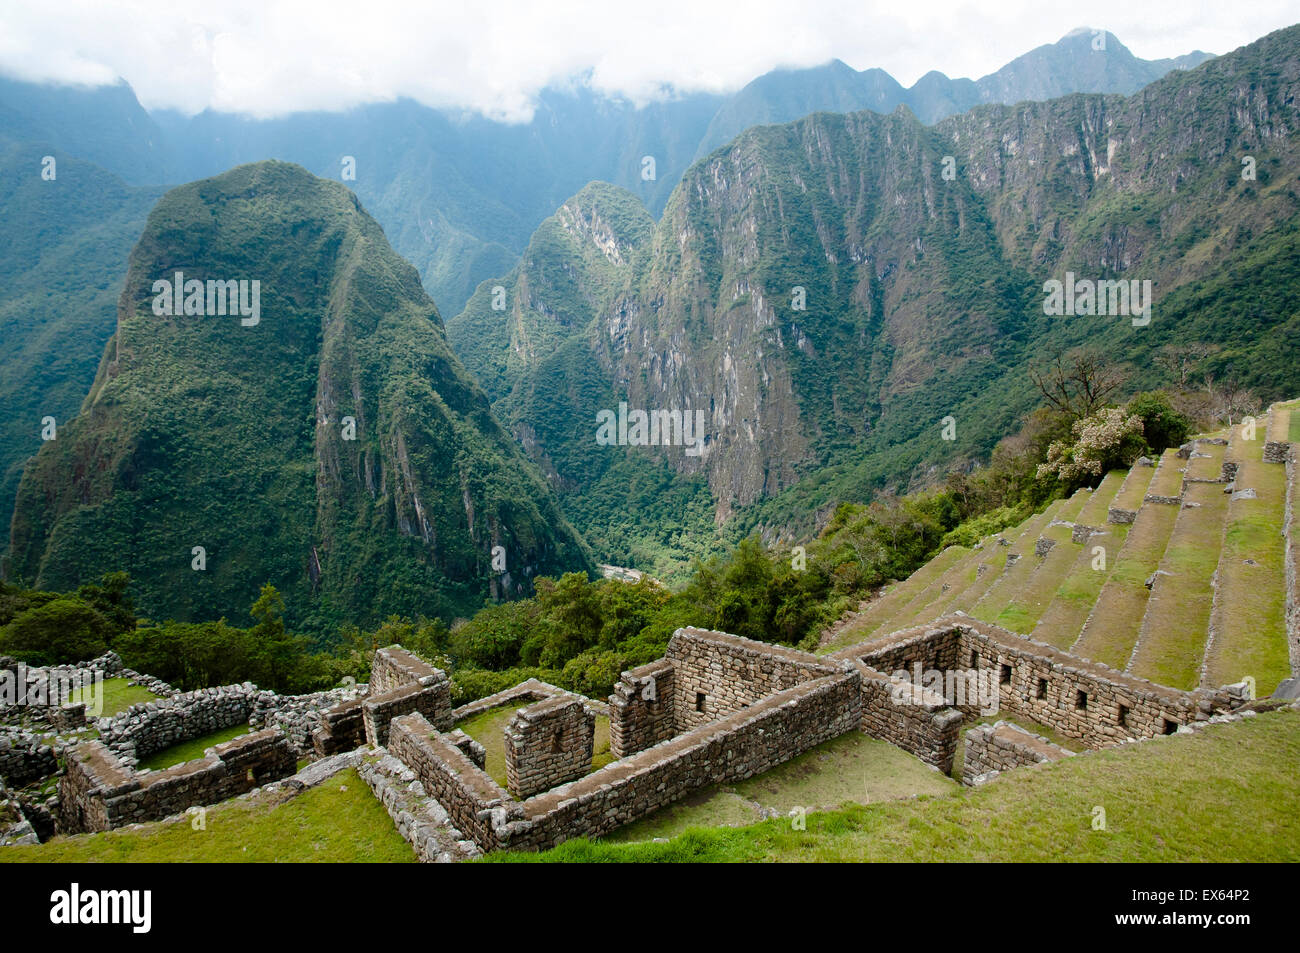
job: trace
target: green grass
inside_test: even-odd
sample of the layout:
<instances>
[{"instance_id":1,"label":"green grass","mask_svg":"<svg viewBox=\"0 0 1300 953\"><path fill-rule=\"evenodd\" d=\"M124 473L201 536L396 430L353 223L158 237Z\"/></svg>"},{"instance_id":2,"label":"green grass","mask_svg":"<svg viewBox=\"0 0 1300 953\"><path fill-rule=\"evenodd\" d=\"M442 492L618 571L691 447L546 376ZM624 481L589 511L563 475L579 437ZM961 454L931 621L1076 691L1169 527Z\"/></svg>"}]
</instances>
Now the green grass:
<instances>
[{"instance_id":1,"label":"green grass","mask_svg":"<svg viewBox=\"0 0 1300 953\"><path fill-rule=\"evenodd\" d=\"M139 762L139 769L160 770L203 757L205 749L249 733L250 729L248 724L244 723L219 730L181 743L154 753Z\"/></svg>"},{"instance_id":2,"label":"green grass","mask_svg":"<svg viewBox=\"0 0 1300 953\"><path fill-rule=\"evenodd\" d=\"M102 681L102 693L98 697L94 687L84 690L76 690L70 696L69 701L75 703L85 701L87 705L87 714L106 717L116 715L137 704L142 704L156 700L160 697L142 686L129 684L127 678L109 678ZM98 712L93 710L97 700L102 707Z\"/></svg>"},{"instance_id":3,"label":"green grass","mask_svg":"<svg viewBox=\"0 0 1300 953\"><path fill-rule=\"evenodd\" d=\"M1141 506L1148 487L1155 475L1155 467L1132 467L1112 506L1126 510L1135 511Z\"/></svg>"},{"instance_id":4,"label":"green grass","mask_svg":"<svg viewBox=\"0 0 1300 953\"><path fill-rule=\"evenodd\" d=\"M269 795L243 801L230 801L206 809L206 830L194 831L191 817L143 824L137 829L56 838L43 845L5 848L0 854L0 862L96 863L101 862L187 863L237 862L270 863L415 862L413 852L395 829L386 812L353 768L289 800L271 800Z\"/></svg>"},{"instance_id":5,"label":"green grass","mask_svg":"<svg viewBox=\"0 0 1300 953\"><path fill-rule=\"evenodd\" d=\"M831 651L863 641L903 608L930 584L969 551L964 547L953 546L948 548L913 573L906 579L895 584L874 600L830 642L821 647L823 651Z\"/></svg>"},{"instance_id":6,"label":"green grass","mask_svg":"<svg viewBox=\"0 0 1300 953\"><path fill-rule=\"evenodd\" d=\"M1136 675L1175 688L1191 690L1199 683L1214 597L1214 575L1219 562L1228 498L1220 484L1193 483L1187 486L1185 501L1200 506L1182 506L1159 568L1172 575L1159 578L1149 596L1130 670Z\"/></svg>"},{"instance_id":7,"label":"green grass","mask_svg":"<svg viewBox=\"0 0 1300 953\"><path fill-rule=\"evenodd\" d=\"M1255 678L1257 694L1268 695L1290 674L1285 625L1285 551L1280 531L1285 507L1286 478L1285 467L1256 461L1243 461L1237 475L1237 487L1255 489L1259 498L1232 500L1228 505L1227 523L1218 570L1218 585L1214 615L1215 637L1208 654L1204 682L1209 688L1238 681L1248 674Z\"/></svg>"},{"instance_id":8,"label":"green grass","mask_svg":"<svg viewBox=\"0 0 1300 953\"><path fill-rule=\"evenodd\" d=\"M1110 554L1108 558L1114 560L1110 576L1102 588L1077 642L1070 650L1075 654L1122 669L1128 662L1138 635L1149 594L1144 582L1158 566L1178 516L1179 507L1165 504L1146 504L1141 508L1118 555Z\"/></svg>"},{"instance_id":9,"label":"green grass","mask_svg":"<svg viewBox=\"0 0 1300 953\"><path fill-rule=\"evenodd\" d=\"M1300 443L1300 414L1290 412L1289 417L1288 435L1287 440L1292 443Z\"/></svg>"},{"instance_id":10,"label":"green grass","mask_svg":"<svg viewBox=\"0 0 1300 953\"><path fill-rule=\"evenodd\" d=\"M1110 574L1110 570L1125 542L1130 528L1129 524L1106 524L1105 535L1091 537L1078 556L1073 566L1054 594L1051 602L1043 613L1032 633L1033 638L1063 648L1069 648L1077 639ZM1099 546L1105 549L1108 559L1104 569L1093 568L1096 557L1092 550Z\"/></svg>"},{"instance_id":11,"label":"green grass","mask_svg":"<svg viewBox=\"0 0 1300 953\"><path fill-rule=\"evenodd\" d=\"M1012 565L970 610L972 616L1018 631L1028 631L1016 626L1024 626L1029 622L1027 609L1022 605L1010 606L1012 600L1023 595L1033 579L1051 557L1040 558L1036 553L1036 543L1041 538L1048 538L1057 543L1052 552L1064 545L1069 546L1071 529L1063 525L1051 526L1050 520L1041 524L1039 530L1033 537L1021 539L1018 550L1022 558ZM1057 512L1053 520L1073 521L1088 499L1088 493L1075 493Z\"/></svg>"},{"instance_id":12,"label":"green grass","mask_svg":"<svg viewBox=\"0 0 1300 953\"><path fill-rule=\"evenodd\" d=\"M515 705L505 704L491 709L457 723L455 727L460 729L484 746L486 753L485 770L503 789L507 788L504 739L503 730L515 712L526 705ZM596 719L593 747L592 771L604 766L614 760L610 747L609 722L608 716L598 715Z\"/></svg>"},{"instance_id":13,"label":"green grass","mask_svg":"<svg viewBox=\"0 0 1300 953\"><path fill-rule=\"evenodd\" d=\"M1035 542L1042 531L1057 515L1065 501L1058 500L1052 503L1044 512L1021 524L1020 532L1011 538L1011 545L1004 547L994 543L997 553L986 562L989 567L982 576L975 579L972 584L949 600L940 608L943 613L959 610L968 612L1010 571L1005 568L1005 554L1016 553L1022 555L1017 565L1027 559L1034 559L1033 552Z\"/></svg>"},{"instance_id":14,"label":"green grass","mask_svg":"<svg viewBox=\"0 0 1300 953\"><path fill-rule=\"evenodd\" d=\"M1180 495L1183 478L1185 463L1176 456L1177 450L1171 448L1164 453L1147 490L1147 494L1157 496L1174 497Z\"/></svg>"},{"instance_id":15,"label":"green grass","mask_svg":"<svg viewBox=\"0 0 1300 953\"><path fill-rule=\"evenodd\" d=\"M676 861L826 861L885 862L981 861L1018 862L1185 862L1300 861L1300 778L1292 768L1300 759L1300 712L1284 711L1216 727L1191 735L1177 735L1009 772L988 785L940 797L872 804L808 815L806 831L793 830L790 819L777 819L741 828L693 829L667 842L629 844L575 840L542 854L495 854L489 861L671 862ZM1093 830L1095 807L1105 809L1105 830Z\"/></svg>"},{"instance_id":16,"label":"green grass","mask_svg":"<svg viewBox=\"0 0 1300 953\"><path fill-rule=\"evenodd\" d=\"M851 803L865 804L924 795L942 795L956 791L957 784L916 758L887 743L854 731L816 746L801 755L754 778L731 784L713 785L606 836L605 841L624 842L676 836L693 827L741 826L759 821L765 810L785 815L798 806L810 812Z\"/></svg>"}]
</instances>

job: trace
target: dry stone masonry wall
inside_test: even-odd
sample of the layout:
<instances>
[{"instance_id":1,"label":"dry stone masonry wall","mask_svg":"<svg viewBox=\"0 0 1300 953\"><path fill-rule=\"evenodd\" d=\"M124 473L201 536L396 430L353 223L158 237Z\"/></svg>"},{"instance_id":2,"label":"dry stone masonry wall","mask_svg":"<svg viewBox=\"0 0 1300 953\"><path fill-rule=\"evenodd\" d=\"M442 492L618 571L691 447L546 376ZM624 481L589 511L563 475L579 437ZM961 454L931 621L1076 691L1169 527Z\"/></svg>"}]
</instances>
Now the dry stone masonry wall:
<instances>
[{"instance_id":1,"label":"dry stone masonry wall","mask_svg":"<svg viewBox=\"0 0 1300 953\"><path fill-rule=\"evenodd\" d=\"M288 740L275 730L269 728L213 747L206 756L162 771L136 772L101 741L84 742L69 753L66 769L59 786L60 830L69 833L105 831L127 824L161 819L184 812L192 806L214 804L294 773L297 759Z\"/></svg>"},{"instance_id":2,"label":"dry stone masonry wall","mask_svg":"<svg viewBox=\"0 0 1300 953\"><path fill-rule=\"evenodd\" d=\"M100 719L97 723L101 741L122 757L136 761L177 744L237 725L248 723L258 689L250 681L239 685L231 685L200 690L134 706L112 718Z\"/></svg>"},{"instance_id":3,"label":"dry stone masonry wall","mask_svg":"<svg viewBox=\"0 0 1300 953\"><path fill-rule=\"evenodd\" d=\"M1055 761L1070 757L1073 753L1012 723L1001 721L994 724L977 726L966 733L961 783L972 786L984 783L1001 772L1022 766Z\"/></svg>"},{"instance_id":4,"label":"dry stone masonry wall","mask_svg":"<svg viewBox=\"0 0 1300 953\"><path fill-rule=\"evenodd\" d=\"M516 798L524 798L583 776L590 770L593 755L596 713L579 700L557 696L520 709L513 714L504 731L506 772L509 792Z\"/></svg>"}]
</instances>

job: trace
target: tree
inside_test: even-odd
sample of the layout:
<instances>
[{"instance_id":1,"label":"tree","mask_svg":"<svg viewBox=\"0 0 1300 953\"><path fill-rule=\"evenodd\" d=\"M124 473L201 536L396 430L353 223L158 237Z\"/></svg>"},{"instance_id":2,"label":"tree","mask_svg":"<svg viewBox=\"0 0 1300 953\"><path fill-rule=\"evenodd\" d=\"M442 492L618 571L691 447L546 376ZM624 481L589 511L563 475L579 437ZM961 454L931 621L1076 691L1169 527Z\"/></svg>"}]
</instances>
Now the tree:
<instances>
[{"instance_id":1,"label":"tree","mask_svg":"<svg viewBox=\"0 0 1300 953\"><path fill-rule=\"evenodd\" d=\"M1195 342L1187 344L1170 343L1163 346L1154 361L1177 378L1180 389L1187 390L1188 380L1203 359L1218 350L1218 345L1201 342Z\"/></svg>"},{"instance_id":2,"label":"tree","mask_svg":"<svg viewBox=\"0 0 1300 953\"><path fill-rule=\"evenodd\" d=\"M1053 409L1066 416L1070 422L1091 416L1101 409L1124 382L1124 374L1093 351L1075 351L1068 355L1058 353L1054 360L1042 368L1031 367L1029 374L1043 397Z\"/></svg>"},{"instance_id":3,"label":"tree","mask_svg":"<svg viewBox=\"0 0 1300 953\"><path fill-rule=\"evenodd\" d=\"M1141 418L1143 434L1148 450L1154 454L1159 454L1169 447L1181 445L1192 431L1193 423L1188 417L1174 408L1163 391L1138 393L1126 405L1127 412Z\"/></svg>"},{"instance_id":4,"label":"tree","mask_svg":"<svg viewBox=\"0 0 1300 953\"><path fill-rule=\"evenodd\" d=\"M111 625L115 634L127 632L135 628L137 622L133 600L129 593L130 579L127 573L119 571L105 574L99 584L84 584L77 591L77 596L97 610Z\"/></svg>"},{"instance_id":5,"label":"tree","mask_svg":"<svg viewBox=\"0 0 1300 953\"><path fill-rule=\"evenodd\" d=\"M92 660L106 652L114 632L111 623L93 607L75 596L64 596L30 608L0 629L0 650L32 665L46 666Z\"/></svg>"},{"instance_id":6,"label":"tree","mask_svg":"<svg viewBox=\"0 0 1300 953\"><path fill-rule=\"evenodd\" d=\"M1068 488L1075 488L1090 483L1112 468L1129 465L1145 447L1141 418L1117 408L1109 408L1095 415L1076 421L1072 428L1075 439L1073 443L1055 442L1049 447L1047 461L1039 465L1037 469L1039 477L1055 476Z\"/></svg>"},{"instance_id":7,"label":"tree","mask_svg":"<svg viewBox=\"0 0 1300 953\"><path fill-rule=\"evenodd\" d=\"M252 642L252 655L262 677L263 686L283 693L290 685L296 666L306 654L305 640L296 637L287 632L283 619L286 604L277 589L268 583L263 585L260 595L249 611L256 624L248 631Z\"/></svg>"}]
</instances>

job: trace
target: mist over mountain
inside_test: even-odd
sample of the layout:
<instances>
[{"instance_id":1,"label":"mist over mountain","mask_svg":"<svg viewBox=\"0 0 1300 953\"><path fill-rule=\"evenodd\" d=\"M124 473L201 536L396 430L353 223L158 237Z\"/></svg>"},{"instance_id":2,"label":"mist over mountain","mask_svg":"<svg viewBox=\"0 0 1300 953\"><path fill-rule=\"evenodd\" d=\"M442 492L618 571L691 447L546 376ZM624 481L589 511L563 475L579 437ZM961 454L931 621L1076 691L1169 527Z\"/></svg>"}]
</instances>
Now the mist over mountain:
<instances>
[{"instance_id":1,"label":"mist over mountain","mask_svg":"<svg viewBox=\"0 0 1300 953\"><path fill-rule=\"evenodd\" d=\"M346 180L381 222L398 252L415 264L428 291L445 314L457 314L481 281L511 268L540 222L590 180L608 181L634 192L657 218L686 167L753 125L786 122L819 111L847 112L868 109L888 114L904 103L926 124L983 102L1014 102L1080 92L1130 93L1173 68L1199 63L1208 53L1151 63L1134 57L1112 34L1105 34L1105 50L1092 49L1094 31L1081 31L1037 49L980 81L950 80L932 72L907 91L880 69L857 72L837 61L817 68L771 71L732 95L692 93L641 106L600 95L581 83L542 90L531 122L509 125L476 115L428 108L409 100L266 120L208 111L192 116L143 110L126 84L90 90L0 80L0 112L22 140L39 140L103 166L133 184L174 184L214 175L240 164L272 158L295 162L324 178L341 178L343 156L355 158L355 179Z\"/></svg>"}]
</instances>

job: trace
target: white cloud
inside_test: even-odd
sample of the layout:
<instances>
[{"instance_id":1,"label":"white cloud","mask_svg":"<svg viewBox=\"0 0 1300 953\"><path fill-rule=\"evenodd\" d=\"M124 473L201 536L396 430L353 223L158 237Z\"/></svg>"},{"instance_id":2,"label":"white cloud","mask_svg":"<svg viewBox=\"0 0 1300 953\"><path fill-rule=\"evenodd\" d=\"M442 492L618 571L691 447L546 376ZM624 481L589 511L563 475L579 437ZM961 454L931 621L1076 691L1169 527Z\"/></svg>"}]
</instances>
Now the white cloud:
<instances>
[{"instance_id":1,"label":"white cloud","mask_svg":"<svg viewBox=\"0 0 1300 953\"><path fill-rule=\"evenodd\" d=\"M660 96L663 89L728 91L775 67L815 65L836 56L858 69L881 66L906 86L931 69L976 79L1028 50L1086 24L1111 30L1140 57L1161 58L1200 49L1220 54L1300 19L1295 0L1256 0L1245 9L1216 2L1101 0L1088 4L1001 0L982 6L951 0L907 4L838 0L649 0L638 3L586 0L436 0L434 5L393 0L114 0L68 0L45 11L17 0L0 0L0 72L31 80L99 84L123 76L148 108L215 109L268 117L306 108L331 110L407 96L433 106L465 107L500 118L525 119L540 88L589 71L593 87L640 102Z\"/></svg>"}]
</instances>

